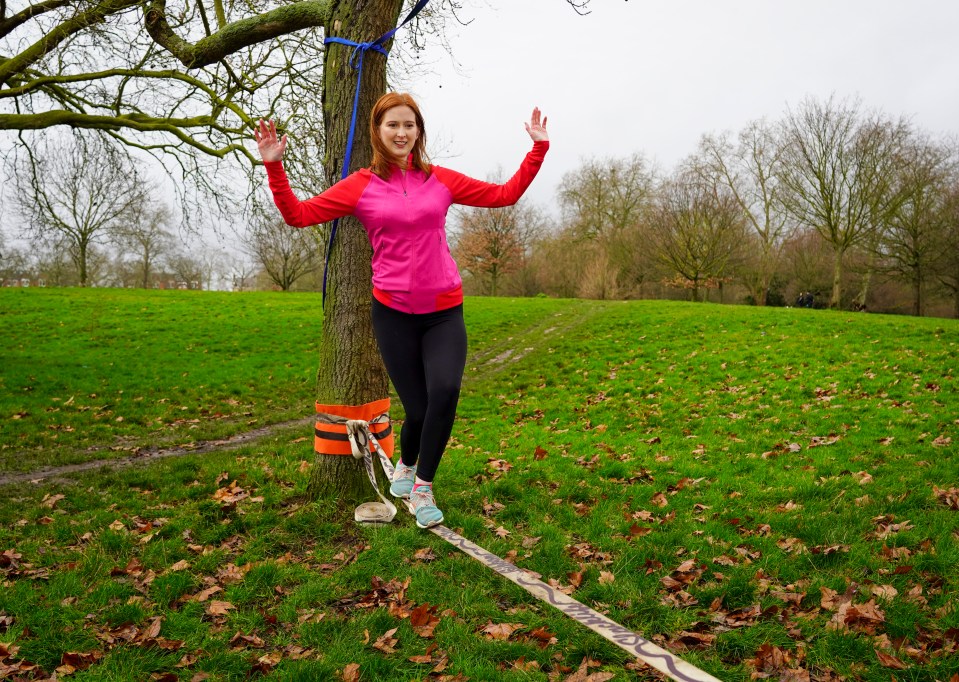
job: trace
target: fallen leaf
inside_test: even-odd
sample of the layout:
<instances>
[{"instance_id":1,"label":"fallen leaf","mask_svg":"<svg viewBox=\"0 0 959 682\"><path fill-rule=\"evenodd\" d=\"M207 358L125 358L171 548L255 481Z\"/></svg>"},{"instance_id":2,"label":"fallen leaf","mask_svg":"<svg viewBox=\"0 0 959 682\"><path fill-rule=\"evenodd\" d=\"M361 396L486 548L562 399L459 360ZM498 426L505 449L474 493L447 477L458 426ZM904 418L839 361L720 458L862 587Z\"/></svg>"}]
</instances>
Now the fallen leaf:
<instances>
[{"instance_id":1,"label":"fallen leaf","mask_svg":"<svg viewBox=\"0 0 959 682\"><path fill-rule=\"evenodd\" d=\"M429 562L436 560L438 557L430 546L416 551L413 558L418 561Z\"/></svg>"},{"instance_id":2,"label":"fallen leaf","mask_svg":"<svg viewBox=\"0 0 959 682\"><path fill-rule=\"evenodd\" d=\"M524 655L510 664L515 669L525 672L532 672L540 670L540 664L537 660L526 661Z\"/></svg>"},{"instance_id":3,"label":"fallen leaf","mask_svg":"<svg viewBox=\"0 0 959 682\"><path fill-rule=\"evenodd\" d=\"M355 663L349 663L340 673L343 682L360 682L360 665Z\"/></svg>"},{"instance_id":4,"label":"fallen leaf","mask_svg":"<svg viewBox=\"0 0 959 682\"><path fill-rule=\"evenodd\" d=\"M210 598L212 595L222 591L222 587L215 585L211 587L204 590L189 598L189 599L194 601L203 602Z\"/></svg>"},{"instance_id":5,"label":"fallen leaf","mask_svg":"<svg viewBox=\"0 0 959 682\"><path fill-rule=\"evenodd\" d=\"M662 492L658 492L650 499L651 503L659 507L664 507L668 505L668 500Z\"/></svg>"},{"instance_id":6,"label":"fallen leaf","mask_svg":"<svg viewBox=\"0 0 959 682\"><path fill-rule=\"evenodd\" d=\"M698 633L686 631L682 631L667 643L670 647L681 651L691 649L701 649L712 645L716 638L716 635L707 633Z\"/></svg>"},{"instance_id":7,"label":"fallen leaf","mask_svg":"<svg viewBox=\"0 0 959 682\"><path fill-rule=\"evenodd\" d=\"M59 501L63 500L66 496L62 494L51 495L47 494L44 497L41 503L42 507L50 509L53 509Z\"/></svg>"},{"instance_id":8,"label":"fallen leaf","mask_svg":"<svg viewBox=\"0 0 959 682\"><path fill-rule=\"evenodd\" d=\"M392 628L386 632L374 642L373 647L387 654L392 654L396 652L395 647L399 640L393 636L396 632L398 628Z\"/></svg>"},{"instance_id":9,"label":"fallen leaf","mask_svg":"<svg viewBox=\"0 0 959 682\"><path fill-rule=\"evenodd\" d=\"M229 611L235 608L231 603L223 601L212 600L206 611L210 615L227 615Z\"/></svg>"},{"instance_id":10,"label":"fallen leaf","mask_svg":"<svg viewBox=\"0 0 959 682\"><path fill-rule=\"evenodd\" d=\"M100 651L94 651L90 652L67 652L62 654L61 659L61 665L58 671L65 670L60 674L70 674L77 670L85 670L103 658L104 653ZM69 673L65 672L67 670L71 671Z\"/></svg>"},{"instance_id":11,"label":"fallen leaf","mask_svg":"<svg viewBox=\"0 0 959 682\"><path fill-rule=\"evenodd\" d=\"M257 672L263 674L268 674L282 661L283 655L281 652L275 651L266 654L258 658L256 662L252 668L251 672Z\"/></svg>"},{"instance_id":12,"label":"fallen leaf","mask_svg":"<svg viewBox=\"0 0 959 682\"><path fill-rule=\"evenodd\" d=\"M418 606L411 611L409 616L411 625L415 633L421 637L426 638L433 638L435 627L439 624L440 620L436 615L437 607L425 603Z\"/></svg>"},{"instance_id":13,"label":"fallen leaf","mask_svg":"<svg viewBox=\"0 0 959 682\"><path fill-rule=\"evenodd\" d=\"M605 682L615 677L614 673L605 673L601 672L591 673L587 672L589 667L599 667L601 663L588 658L584 658L579 668L572 674L566 678L563 682Z\"/></svg>"},{"instance_id":14,"label":"fallen leaf","mask_svg":"<svg viewBox=\"0 0 959 682\"><path fill-rule=\"evenodd\" d=\"M530 634L530 637L538 641L540 648L544 648L549 645L557 642L554 633L549 632L545 627L535 628Z\"/></svg>"},{"instance_id":15,"label":"fallen leaf","mask_svg":"<svg viewBox=\"0 0 959 682\"><path fill-rule=\"evenodd\" d=\"M519 630L525 629L525 625L521 623L493 623L490 620L484 628L480 630L481 634L486 635L488 639L505 641L509 639L513 633Z\"/></svg>"},{"instance_id":16,"label":"fallen leaf","mask_svg":"<svg viewBox=\"0 0 959 682\"><path fill-rule=\"evenodd\" d=\"M897 658L891 655L877 649L875 652L881 665L888 668L900 670L904 670L908 668L908 666Z\"/></svg>"},{"instance_id":17,"label":"fallen leaf","mask_svg":"<svg viewBox=\"0 0 959 682\"><path fill-rule=\"evenodd\" d=\"M241 649L249 647L258 648L263 648L265 644L264 640L255 634L251 635L245 635L241 632L237 632L230 640L229 643L230 647L237 649ZM226 602L218 602L222 604ZM233 608L231 604L230 608Z\"/></svg>"}]
</instances>

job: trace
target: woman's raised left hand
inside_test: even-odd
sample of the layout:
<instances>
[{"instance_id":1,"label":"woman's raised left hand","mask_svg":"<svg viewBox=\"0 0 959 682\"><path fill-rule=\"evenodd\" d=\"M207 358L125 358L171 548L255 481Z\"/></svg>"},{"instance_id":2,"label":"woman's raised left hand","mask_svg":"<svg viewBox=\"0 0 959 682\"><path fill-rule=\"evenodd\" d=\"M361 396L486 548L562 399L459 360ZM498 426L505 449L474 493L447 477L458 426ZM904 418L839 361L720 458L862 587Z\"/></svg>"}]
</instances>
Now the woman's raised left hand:
<instances>
[{"instance_id":1,"label":"woman's raised left hand","mask_svg":"<svg viewBox=\"0 0 959 682\"><path fill-rule=\"evenodd\" d=\"M530 122L525 125L526 130L533 141L548 141L549 137L546 129L547 117L543 116L541 121L541 113L538 108L534 108L532 113Z\"/></svg>"}]
</instances>

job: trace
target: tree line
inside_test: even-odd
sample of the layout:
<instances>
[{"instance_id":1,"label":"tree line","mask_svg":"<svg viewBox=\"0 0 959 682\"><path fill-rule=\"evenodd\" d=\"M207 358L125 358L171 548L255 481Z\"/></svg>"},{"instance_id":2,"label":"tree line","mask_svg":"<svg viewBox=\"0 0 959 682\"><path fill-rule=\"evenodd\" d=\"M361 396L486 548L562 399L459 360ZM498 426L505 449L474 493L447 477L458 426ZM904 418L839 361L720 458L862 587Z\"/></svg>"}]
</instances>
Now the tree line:
<instances>
[{"instance_id":1,"label":"tree line","mask_svg":"<svg viewBox=\"0 0 959 682\"><path fill-rule=\"evenodd\" d=\"M825 101L807 99L778 120L753 121L737 132L703 135L696 150L667 173L638 153L623 158L589 159L564 176L557 192L559 219L527 203L503 210L471 209L461 211L453 252L467 276L467 290L477 294L529 296L536 295L606 299L665 297L772 305L796 304L928 314L930 310L959 317L959 157L955 140L935 139L905 119L865 109L859 101L831 98Z\"/></svg>"},{"instance_id":2,"label":"tree line","mask_svg":"<svg viewBox=\"0 0 959 682\"><path fill-rule=\"evenodd\" d=\"M469 293L483 295L584 297L600 299L665 298L772 305L800 305L895 312L959 314L959 158L955 141L936 139L904 119L865 109L859 101L834 99L805 101L776 121L756 120L737 132L703 135L696 150L666 173L639 152L622 158L588 159L564 176L557 190L558 217L525 200L509 209L459 209L451 222L453 250ZM173 212L158 196L157 184L143 177L131 152L96 135L76 134L22 151L7 169L16 213L31 249L0 248L0 279L37 278L49 285L209 287L214 269L227 288L319 289L322 279L325 231L286 229L266 201L257 201L242 219L233 257L182 248L173 234Z\"/></svg>"}]
</instances>

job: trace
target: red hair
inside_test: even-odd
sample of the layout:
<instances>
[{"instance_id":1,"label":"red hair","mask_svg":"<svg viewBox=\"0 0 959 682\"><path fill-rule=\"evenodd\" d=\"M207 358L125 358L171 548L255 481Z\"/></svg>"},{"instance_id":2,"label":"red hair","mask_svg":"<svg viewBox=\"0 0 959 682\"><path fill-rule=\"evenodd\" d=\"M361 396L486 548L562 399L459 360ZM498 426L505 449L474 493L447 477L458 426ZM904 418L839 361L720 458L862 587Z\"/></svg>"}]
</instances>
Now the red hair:
<instances>
[{"instance_id":1,"label":"red hair","mask_svg":"<svg viewBox=\"0 0 959 682\"><path fill-rule=\"evenodd\" d=\"M398 106L407 106L413 111L418 129L418 134L412 150L412 158L410 167L422 171L428 175L432 169L425 152L426 131L423 118L418 106L410 94L391 92L380 97L372 109L370 121L370 126L372 153L371 171L383 179L388 179L391 172L390 167L393 163L391 155L380 137L379 128L387 111Z\"/></svg>"}]
</instances>

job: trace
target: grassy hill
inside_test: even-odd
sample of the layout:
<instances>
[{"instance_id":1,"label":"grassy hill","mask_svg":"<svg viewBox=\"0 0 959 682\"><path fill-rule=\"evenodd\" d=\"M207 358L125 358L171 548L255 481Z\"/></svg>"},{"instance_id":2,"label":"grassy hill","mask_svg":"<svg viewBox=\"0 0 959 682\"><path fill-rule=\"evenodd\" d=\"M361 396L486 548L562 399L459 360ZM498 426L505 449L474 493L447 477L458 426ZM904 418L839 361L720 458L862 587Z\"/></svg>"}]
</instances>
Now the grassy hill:
<instances>
[{"instance_id":1,"label":"grassy hill","mask_svg":"<svg viewBox=\"0 0 959 682\"><path fill-rule=\"evenodd\" d=\"M457 425L435 487L449 526L723 679L957 679L959 640L959 456L959 322L818 311L646 302L467 299L470 355ZM402 518L387 528L364 528L303 498L310 456L309 425L290 427L234 452L182 456L130 470L89 472L72 483L5 485L0 501L0 680L5 662L26 661L50 674L66 660L78 663L74 679L193 679L245 679L251 672L272 679L335 679L358 665L362 679L436 679L566 679L588 658L617 679L654 679L619 650ZM198 443L310 415L320 321L319 297L308 294L236 294L102 290L0 290L0 474L130 454L138 448ZM409 612L425 604L438 622L428 636L411 624ZM230 489L249 492L238 504L222 503Z\"/></svg>"}]
</instances>

